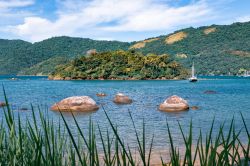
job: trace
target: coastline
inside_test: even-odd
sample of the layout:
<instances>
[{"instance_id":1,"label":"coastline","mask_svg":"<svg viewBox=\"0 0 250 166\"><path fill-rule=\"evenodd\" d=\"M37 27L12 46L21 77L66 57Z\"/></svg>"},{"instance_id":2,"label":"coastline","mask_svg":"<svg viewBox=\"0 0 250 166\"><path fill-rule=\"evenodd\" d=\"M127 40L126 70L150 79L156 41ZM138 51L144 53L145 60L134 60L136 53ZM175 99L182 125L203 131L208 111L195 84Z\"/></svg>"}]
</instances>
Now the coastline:
<instances>
[{"instance_id":1,"label":"coastline","mask_svg":"<svg viewBox=\"0 0 250 166\"><path fill-rule=\"evenodd\" d=\"M141 81L145 80L152 81L158 80L161 81L175 81L188 80L188 77L184 78L172 78L174 79L158 78L154 79L148 78L144 79L130 78L119 78L105 79L101 78L95 79L88 78L84 79L73 79L69 77L64 78L60 77L53 77L50 75L19 75L12 74L8 75L0 75L1 80L2 78L14 80L19 79L33 77L39 77L52 81L85 81L83 80L89 81L93 80L94 81ZM212 75L214 76L208 75L200 75L199 77L198 75L198 80L206 80L231 79L245 79L249 77L242 77L235 75Z\"/></svg>"},{"instance_id":2,"label":"coastline","mask_svg":"<svg viewBox=\"0 0 250 166\"><path fill-rule=\"evenodd\" d=\"M167 79L163 78L165 79L159 78L153 79L147 78L149 79L139 79L131 78L127 79L127 78L122 79L118 78L106 79L80 79L64 78L52 78L48 77L48 80L57 81L81 81L86 80L101 81L132 81L147 80L170 80L174 81L183 80L187 80L185 79L175 78L171 79Z\"/></svg>"}]
</instances>

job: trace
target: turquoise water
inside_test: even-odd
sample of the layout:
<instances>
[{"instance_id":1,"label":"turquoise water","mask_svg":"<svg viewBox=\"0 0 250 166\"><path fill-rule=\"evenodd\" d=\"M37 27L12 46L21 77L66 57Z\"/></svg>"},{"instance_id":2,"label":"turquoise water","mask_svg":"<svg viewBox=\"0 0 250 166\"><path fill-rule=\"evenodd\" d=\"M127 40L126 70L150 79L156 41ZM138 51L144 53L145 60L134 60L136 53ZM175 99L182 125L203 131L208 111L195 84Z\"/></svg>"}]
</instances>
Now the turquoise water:
<instances>
[{"instance_id":1,"label":"turquoise water","mask_svg":"<svg viewBox=\"0 0 250 166\"><path fill-rule=\"evenodd\" d=\"M9 80L12 76L1 76L0 81L5 87L9 100L14 110L15 114L19 114L24 122L26 118L31 118L30 104L32 103L35 107L40 106L43 111L50 108L48 107L66 97L78 95L87 95L93 98L98 104L103 106L112 120L118 127L120 133L131 145L135 140L131 121L129 117L128 110L130 110L139 130L142 128L142 122L145 118L146 125L147 137L150 138L154 133L155 139L155 146L162 147L167 143L166 120L170 125L176 142L180 144L181 136L178 130L177 120L187 129L192 118L194 128L195 138L198 134L200 129L207 132L215 116L215 130L218 130L219 125L226 121L225 129L228 129L228 123L234 115L237 129L243 128L239 112L242 112L250 129L250 78L226 77L205 77L197 83L190 83L186 80L176 81L155 80L145 81L50 81L45 77L21 77L17 80ZM158 105L171 95L178 95L187 100L191 106L198 106L200 110L190 110L186 112L176 113L167 113L158 111ZM104 130L110 127L104 113L104 111L101 107L97 112L89 114L77 114L78 121L83 129L87 129L88 125L89 117ZM125 93L135 101L130 105L117 105L112 102L113 96L119 92ZM48 110L47 116L53 119L55 124L59 124L60 116L58 113ZM75 125L72 118L69 114L65 114L67 120L71 126L72 131L76 131ZM107 93L108 97L100 98L95 95L99 92ZM203 94L207 90L212 90L218 92L215 94ZM0 101L3 101L3 93L0 89ZM20 111L21 108L28 108L28 111ZM1 110L0 117L1 119L4 115ZM37 108L35 113L38 115ZM243 134L243 139L246 139Z\"/></svg>"}]
</instances>

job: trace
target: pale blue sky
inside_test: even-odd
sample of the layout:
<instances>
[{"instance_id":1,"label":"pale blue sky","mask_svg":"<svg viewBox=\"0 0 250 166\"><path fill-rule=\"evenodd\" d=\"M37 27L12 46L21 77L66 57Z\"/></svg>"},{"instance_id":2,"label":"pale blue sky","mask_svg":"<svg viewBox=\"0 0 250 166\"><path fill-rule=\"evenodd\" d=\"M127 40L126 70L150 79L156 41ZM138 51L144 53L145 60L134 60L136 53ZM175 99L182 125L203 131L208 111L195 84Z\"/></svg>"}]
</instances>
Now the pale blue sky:
<instances>
[{"instance_id":1,"label":"pale blue sky","mask_svg":"<svg viewBox=\"0 0 250 166\"><path fill-rule=\"evenodd\" d=\"M181 28L186 28L191 26L195 27L216 24L230 24L234 22L243 22L250 21L250 0L0 0L0 38L13 39L21 39L33 42L40 41L50 37L63 35L96 39L105 40L133 41L170 33Z\"/></svg>"}]
</instances>

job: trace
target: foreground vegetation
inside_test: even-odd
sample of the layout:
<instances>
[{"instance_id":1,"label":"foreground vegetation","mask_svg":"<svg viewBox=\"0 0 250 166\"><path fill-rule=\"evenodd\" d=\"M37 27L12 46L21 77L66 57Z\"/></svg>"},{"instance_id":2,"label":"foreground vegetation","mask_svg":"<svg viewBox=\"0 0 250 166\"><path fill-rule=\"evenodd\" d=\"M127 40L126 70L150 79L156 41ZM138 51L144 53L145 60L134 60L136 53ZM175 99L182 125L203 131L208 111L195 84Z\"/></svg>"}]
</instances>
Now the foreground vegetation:
<instances>
[{"instance_id":1,"label":"foreground vegetation","mask_svg":"<svg viewBox=\"0 0 250 166\"><path fill-rule=\"evenodd\" d=\"M188 73L180 64L170 58L169 55L164 54L162 55L149 54L145 56L140 53L133 51L124 51L121 50L117 51L98 53L94 53L90 55L74 59L73 61L65 65L61 65L57 67L55 72L53 72L50 78L55 79L111 79L177 79L186 78Z\"/></svg>"},{"instance_id":2,"label":"foreground vegetation","mask_svg":"<svg viewBox=\"0 0 250 166\"><path fill-rule=\"evenodd\" d=\"M119 129L109 117L105 110L105 113L111 127L111 131L102 132L98 124L96 127L90 119L88 132L82 131L73 113L72 116L78 131L78 136L73 136L73 132L62 113L61 112L62 123L57 126L39 110L39 117L35 117L35 110L32 109L33 119L28 119L24 126L19 117L15 117L6 98L7 107L4 108L4 118L0 126L0 165L37 165L52 165L56 166L67 165L73 165L96 166L100 165L115 166L128 165L133 166L140 165L147 166L151 165L152 155L152 151L154 143L154 135L151 140L146 140L145 133L145 124L143 121L143 128L142 132L138 132L133 119L130 113L131 123L133 123L135 135L137 139L137 157L134 153L134 149L124 143L125 138L121 138L118 131ZM160 165L166 165L170 164L174 166L185 165L201 165L205 166L218 165L243 165L247 166L249 164L250 146L250 135L246 123L242 115L243 126L242 130L236 132L233 118L229 130L225 131L223 123L221 126L218 133L214 133L213 122L211 125L210 131L203 137L205 133L201 133L197 142L193 141L193 132L192 121L190 125L189 133L184 133L181 125L179 123L179 130L181 131L185 148L181 151L179 147L175 146L174 141L171 135L171 130L167 124L167 129L169 145L169 153L168 160L163 160L163 155ZM240 137L244 129L246 133L248 142L245 144L241 142ZM97 136L100 136L102 148L97 148Z\"/></svg>"}]
</instances>

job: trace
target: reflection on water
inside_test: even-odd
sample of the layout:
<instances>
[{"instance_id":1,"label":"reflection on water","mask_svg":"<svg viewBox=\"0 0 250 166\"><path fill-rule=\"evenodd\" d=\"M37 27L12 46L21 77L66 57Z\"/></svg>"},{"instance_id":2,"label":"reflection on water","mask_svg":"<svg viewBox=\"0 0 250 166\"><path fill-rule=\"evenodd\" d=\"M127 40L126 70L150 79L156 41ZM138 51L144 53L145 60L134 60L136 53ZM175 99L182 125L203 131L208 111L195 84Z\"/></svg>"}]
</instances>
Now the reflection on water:
<instances>
[{"instance_id":1,"label":"reflection on water","mask_svg":"<svg viewBox=\"0 0 250 166\"><path fill-rule=\"evenodd\" d=\"M74 113L82 129L87 131L90 118L104 130L110 127L104 112L104 108L112 121L118 128L120 133L128 142L132 143L136 141L129 116L128 110L130 110L138 130L142 129L143 118L146 123L147 138L150 139L153 134L155 135L155 146L162 148L167 142L166 120L168 121L173 133L173 138L177 141L181 140L181 136L178 129L178 120L183 126L186 132L192 119L195 134L193 135L196 139L200 130L205 132L209 130L212 121L215 116L215 130L218 130L221 123L230 121L233 116L235 117L235 123L239 130L242 126L239 112L243 113L246 122L250 123L250 79L245 78L229 77L206 77L202 80L196 83L190 83L186 80L176 81L150 80L152 81L49 81L44 77L20 77L16 80L9 80L12 76L0 76L0 82L4 84L10 102L14 110L20 110L20 108L29 108L25 111L15 111L16 116L19 113L24 122L26 118L32 118L31 106L31 102L35 108L35 115L39 116L38 105L47 117L52 119L55 124L62 123L59 113L48 110L51 105L67 97L78 95L87 95L94 99L99 106L102 105L98 111L93 113ZM172 95L178 95L187 100L191 106L198 106L200 110L192 110L176 113L159 112L158 107L165 99ZM117 92L122 92L133 99L132 105L118 105L112 102L114 97ZM72 131L76 133L76 126L70 113L63 113ZM105 97L97 97L96 94L101 92L108 95ZM216 94L203 94L208 90L216 91ZM3 101L3 92L0 90L0 101ZM0 118L4 117L4 112L0 111ZM228 123L225 123L225 128L229 128Z\"/></svg>"}]
</instances>

